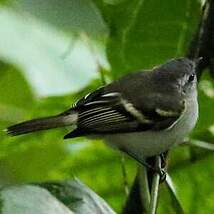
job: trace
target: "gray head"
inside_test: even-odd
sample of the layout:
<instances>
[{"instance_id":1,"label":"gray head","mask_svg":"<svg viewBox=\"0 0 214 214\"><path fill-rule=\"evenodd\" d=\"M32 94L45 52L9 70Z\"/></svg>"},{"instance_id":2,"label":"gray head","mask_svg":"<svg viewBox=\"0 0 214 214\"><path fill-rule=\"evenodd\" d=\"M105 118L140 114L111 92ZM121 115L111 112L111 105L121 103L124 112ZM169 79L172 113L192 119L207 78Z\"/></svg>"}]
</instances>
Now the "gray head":
<instances>
[{"instance_id":1,"label":"gray head","mask_svg":"<svg viewBox=\"0 0 214 214\"><path fill-rule=\"evenodd\" d=\"M164 64L154 69L154 72L159 75L156 75L159 80L159 81L167 83L168 86L170 82L171 83L172 83L170 88L176 88L180 90L183 95L188 96L192 96L194 92L195 95L196 93L196 87L197 81L196 72L196 67L200 59L195 60L191 60L186 58L180 58L176 59L172 59L168 61Z\"/></svg>"}]
</instances>

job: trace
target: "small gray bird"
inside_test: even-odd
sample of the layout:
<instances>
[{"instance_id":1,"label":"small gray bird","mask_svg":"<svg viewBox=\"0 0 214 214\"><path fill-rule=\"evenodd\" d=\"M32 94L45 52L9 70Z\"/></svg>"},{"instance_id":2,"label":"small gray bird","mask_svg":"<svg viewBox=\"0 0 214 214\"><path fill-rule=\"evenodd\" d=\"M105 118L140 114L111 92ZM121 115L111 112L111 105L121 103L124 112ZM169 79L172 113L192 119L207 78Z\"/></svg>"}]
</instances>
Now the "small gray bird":
<instances>
[{"instance_id":1,"label":"small gray bird","mask_svg":"<svg viewBox=\"0 0 214 214\"><path fill-rule=\"evenodd\" d=\"M185 58L171 59L164 64L147 71L141 71L127 75L103 87L98 89L80 100L70 109L58 115L49 117L36 119L24 122L8 127L7 133L12 136L24 134L41 130L75 125L76 128L63 138L72 138L82 136L86 136L92 138L102 138L111 146L125 152L143 164L144 158L160 154L168 150L174 145L180 143L183 139L195 126L198 116L197 87L197 80L195 71L198 61Z\"/></svg>"}]
</instances>

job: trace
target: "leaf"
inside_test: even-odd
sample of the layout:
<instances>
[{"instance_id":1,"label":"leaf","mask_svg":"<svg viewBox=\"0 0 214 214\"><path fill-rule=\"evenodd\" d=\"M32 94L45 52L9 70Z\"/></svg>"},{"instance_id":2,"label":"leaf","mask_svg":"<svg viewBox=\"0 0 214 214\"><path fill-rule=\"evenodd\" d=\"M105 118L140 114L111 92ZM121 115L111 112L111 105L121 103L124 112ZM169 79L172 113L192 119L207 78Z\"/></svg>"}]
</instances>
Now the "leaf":
<instances>
[{"instance_id":1,"label":"leaf","mask_svg":"<svg viewBox=\"0 0 214 214\"><path fill-rule=\"evenodd\" d=\"M80 32L85 31L87 34L96 38L105 36L107 30L104 22L103 21L101 16L94 5L91 0L77 0L79 1L71 0L61 0L60 2L56 1L46 0L47 1L39 0L36 1L32 0L22 0L16 1L12 1L14 7L22 12L29 13L39 19L44 21L57 28L61 31L71 34Z\"/></svg>"},{"instance_id":2,"label":"leaf","mask_svg":"<svg viewBox=\"0 0 214 214\"><path fill-rule=\"evenodd\" d=\"M42 188L36 186L30 185L22 185L18 186L12 186L7 188L3 188L1 191L1 214L75 214L70 210L53 196L46 190Z\"/></svg>"},{"instance_id":3,"label":"leaf","mask_svg":"<svg viewBox=\"0 0 214 214\"><path fill-rule=\"evenodd\" d=\"M82 183L78 180L72 180L74 181L61 182L51 183L53 182L45 183L41 184L41 186L47 189L57 198L73 211L74 213L83 214L85 213L90 214L115 214L115 213L106 203L106 202L95 193Z\"/></svg>"},{"instance_id":4,"label":"leaf","mask_svg":"<svg viewBox=\"0 0 214 214\"><path fill-rule=\"evenodd\" d=\"M74 35L68 35L56 29L44 22L34 17L27 13L21 13L20 10L15 10L8 7L0 7L0 33L1 37L0 48L0 59L1 59L14 65L18 66L26 78L32 86L35 94L40 96L55 95L61 95L70 92L75 92L83 87L98 75L98 70L97 61L106 65L106 62L102 43L94 47L94 53L92 52L89 44L79 36L78 38ZM11 35L16 35L15 37Z\"/></svg>"},{"instance_id":5,"label":"leaf","mask_svg":"<svg viewBox=\"0 0 214 214\"><path fill-rule=\"evenodd\" d=\"M60 182L51 182L31 185L29 184L4 187L1 188L1 214L54 214L94 214L116 214L106 203L103 199L102 199L95 193L79 181L77 180L70 180L72 181Z\"/></svg>"}]
</instances>

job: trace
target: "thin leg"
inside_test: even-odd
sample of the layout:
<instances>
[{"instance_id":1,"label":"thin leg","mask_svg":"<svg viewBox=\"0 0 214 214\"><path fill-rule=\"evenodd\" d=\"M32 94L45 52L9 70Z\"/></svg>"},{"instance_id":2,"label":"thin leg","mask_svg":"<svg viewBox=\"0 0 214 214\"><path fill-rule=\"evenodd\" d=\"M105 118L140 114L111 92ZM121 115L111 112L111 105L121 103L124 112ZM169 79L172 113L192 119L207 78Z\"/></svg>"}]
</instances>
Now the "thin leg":
<instances>
[{"instance_id":1,"label":"thin leg","mask_svg":"<svg viewBox=\"0 0 214 214\"><path fill-rule=\"evenodd\" d=\"M167 162L168 151L165 152L160 154L161 162L161 168L166 168Z\"/></svg>"},{"instance_id":2,"label":"thin leg","mask_svg":"<svg viewBox=\"0 0 214 214\"><path fill-rule=\"evenodd\" d=\"M163 183L166 179L166 174L167 174L165 169L163 168L162 167L159 171L160 179L160 183Z\"/></svg>"},{"instance_id":3,"label":"thin leg","mask_svg":"<svg viewBox=\"0 0 214 214\"><path fill-rule=\"evenodd\" d=\"M139 159L136 155L131 152L126 150L127 149L121 149L120 147L120 150L128 155L134 159L145 167L152 170L155 170L153 166L149 164L143 159Z\"/></svg>"},{"instance_id":4,"label":"thin leg","mask_svg":"<svg viewBox=\"0 0 214 214\"><path fill-rule=\"evenodd\" d=\"M160 154L161 162L161 169L160 169L162 173L162 176L160 176L160 182L164 182L166 179L166 171L167 161L168 151L165 152Z\"/></svg>"},{"instance_id":5,"label":"thin leg","mask_svg":"<svg viewBox=\"0 0 214 214\"><path fill-rule=\"evenodd\" d=\"M138 157L134 154L133 153L122 148L119 149L124 152L134 159L148 169L152 170L151 171L159 173L161 182L165 181L166 177L166 173L164 168L156 168L148 163L143 159Z\"/></svg>"}]
</instances>

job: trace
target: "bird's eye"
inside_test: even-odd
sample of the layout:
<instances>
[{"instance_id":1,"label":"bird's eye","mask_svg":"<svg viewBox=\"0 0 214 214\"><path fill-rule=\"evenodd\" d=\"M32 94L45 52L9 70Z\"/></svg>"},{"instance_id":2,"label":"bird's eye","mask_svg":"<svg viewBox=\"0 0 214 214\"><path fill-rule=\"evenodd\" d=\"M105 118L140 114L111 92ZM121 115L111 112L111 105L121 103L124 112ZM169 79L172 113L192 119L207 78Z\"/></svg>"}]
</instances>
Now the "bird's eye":
<instances>
[{"instance_id":1,"label":"bird's eye","mask_svg":"<svg viewBox=\"0 0 214 214\"><path fill-rule=\"evenodd\" d=\"M195 74L191 74L189 77L188 81L189 83L193 81L194 81L195 77Z\"/></svg>"}]
</instances>

